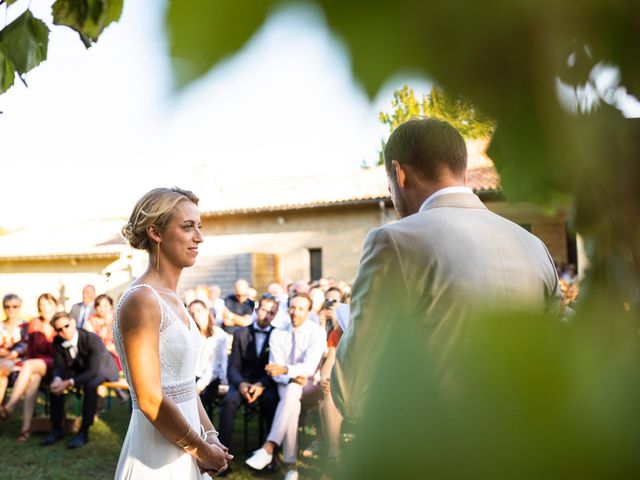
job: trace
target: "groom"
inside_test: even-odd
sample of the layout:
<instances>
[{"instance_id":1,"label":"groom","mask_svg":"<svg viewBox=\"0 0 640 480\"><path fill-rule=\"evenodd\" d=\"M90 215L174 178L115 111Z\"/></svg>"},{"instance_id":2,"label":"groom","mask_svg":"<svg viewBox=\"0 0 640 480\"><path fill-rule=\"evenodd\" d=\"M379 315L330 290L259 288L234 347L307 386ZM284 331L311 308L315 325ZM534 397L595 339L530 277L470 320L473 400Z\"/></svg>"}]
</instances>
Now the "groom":
<instances>
[{"instance_id":1,"label":"groom","mask_svg":"<svg viewBox=\"0 0 640 480\"><path fill-rule=\"evenodd\" d=\"M405 327L401 322L406 319L425 336L419 339L427 348L450 349L463 336L466 319L482 307L498 306L506 308L528 307L532 310L558 312L560 296L557 274L553 262L543 242L519 226L489 211L466 184L467 153L465 143L459 132L446 122L432 118L411 119L395 129L385 146L384 157L392 201L401 220L372 230L366 238L356 279L352 291L350 324L339 345L331 382L334 401L347 421L353 422L361 416L377 361L392 330Z\"/></svg>"}]
</instances>

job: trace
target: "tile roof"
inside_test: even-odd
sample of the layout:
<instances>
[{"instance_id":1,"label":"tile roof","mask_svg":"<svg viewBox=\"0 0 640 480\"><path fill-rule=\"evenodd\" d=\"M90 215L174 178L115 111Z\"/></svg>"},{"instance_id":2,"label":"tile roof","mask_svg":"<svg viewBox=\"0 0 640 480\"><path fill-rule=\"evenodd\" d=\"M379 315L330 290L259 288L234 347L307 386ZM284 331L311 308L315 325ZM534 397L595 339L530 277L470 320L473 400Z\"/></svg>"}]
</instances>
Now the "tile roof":
<instances>
[{"instance_id":1,"label":"tile roof","mask_svg":"<svg viewBox=\"0 0 640 480\"><path fill-rule=\"evenodd\" d=\"M120 234L120 230L126 222L124 218L82 222L70 225L54 225L43 227L23 229L0 236L0 261L25 260L63 259L98 258L118 258L128 247L125 240Z\"/></svg>"},{"instance_id":2,"label":"tile roof","mask_svg":"<svg viewBox=\"0 0 640 480\"><path fill-rule=\"evenodd\" d=\"M314 176L289 178L261 179L254 182L245 181L241 184L227 184L210 190L201 196L200 209L202 216L219 216L274 211L296 210L305 208L334 206L390 199L384 166L379 166L337 176ZM476 193L493 192L499 189L499 177L494 165L482 148L469 148L468 171L468 184Z\"/></svg>"},{"instance_id":3,"label":"tile roof","mask_svg":"<svg viewBox=\"0 0 640 480\"><path fill-rule=\"evenodd\" d=\"M259 179L252 183L232 184L216 189L211 189L201 197L200 208L202 217L232 215L268 211L278 211L373 202L390 199L384 167L380 166L338 176L317 176L268 179ZM117 258L129 248L119 231L126 222L125 218L79 222L71 225L56 225L19 230L0 236L0 261L96 258ZM499 177L492 162L484 152L484 148L473 148L469 145L468 183L476 193L491 192L499 190Z\"/></svg>"}]
</instances>

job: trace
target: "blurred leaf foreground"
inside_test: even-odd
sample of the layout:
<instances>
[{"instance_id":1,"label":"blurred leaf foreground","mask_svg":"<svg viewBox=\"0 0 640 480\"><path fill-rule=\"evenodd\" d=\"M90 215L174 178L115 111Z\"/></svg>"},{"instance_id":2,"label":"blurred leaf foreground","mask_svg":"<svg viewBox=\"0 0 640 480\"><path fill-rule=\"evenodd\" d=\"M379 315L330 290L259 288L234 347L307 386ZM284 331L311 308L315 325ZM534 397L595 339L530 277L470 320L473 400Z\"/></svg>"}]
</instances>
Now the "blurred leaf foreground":
<instances>
[{"instance_id":1,"label":"blurred leaf foreground","mask_svg":"<svg viewBox=\"0 0 640 480\"><path fill-rule=\"evenodd\" d=\"M347 450L343 478L640 478L640 411L639 359L640 245L640 137L639 120L624 117L625 100L640 97L640 0L566 0L529 2L415 1L352 1L347 2L319 1L313 3L350 54L354 76L372 97L384 82L398 72L420 72L432 79L454 98L463 97L496 122L490 153L501 175L504 195L510 201L531 201L550 209L568 205L574 209L575 229L584 237L590 264L574 316L567 322L523 312L476 312L455 345L425 347L431 334L417 319L401 318L386 341L375 346L383 351L381 363L373 366L377 380L366 416L359 424L356 442ZM185 0L169 4L166 20L176 84L180 89L198 78L223 59L237 52L273 12L296 3L276 1ZM604 71L614 72L607 83L602 81Z\"/></svg>"}]
</instances>

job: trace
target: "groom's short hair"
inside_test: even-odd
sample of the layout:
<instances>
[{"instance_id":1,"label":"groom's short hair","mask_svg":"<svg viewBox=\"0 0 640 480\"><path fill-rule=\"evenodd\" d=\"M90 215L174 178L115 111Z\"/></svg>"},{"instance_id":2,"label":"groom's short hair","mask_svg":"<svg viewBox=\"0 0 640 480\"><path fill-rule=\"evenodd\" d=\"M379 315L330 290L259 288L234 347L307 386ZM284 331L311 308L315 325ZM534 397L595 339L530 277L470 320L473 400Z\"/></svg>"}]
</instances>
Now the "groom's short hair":
<instances>
[{"instance_id":1,"label":"groom's short hair","mask_svg":"<svg viewBox=\"0 0 640 480\"><path fill-rule=\"evenodd\" d=\"M445 121L430 117L423 118L413 118L399 125L391 134L384 149L384 157L386 169L391 178L395 178L395 171L391 163L394 159L405 166L409 166L414 172L424 180L431 181L437 181L440 176L441 168L446 167L455 175L463 177L467 167L467 154L466 145L462 136L455 128Z\"/></svg>"}]
</instances>

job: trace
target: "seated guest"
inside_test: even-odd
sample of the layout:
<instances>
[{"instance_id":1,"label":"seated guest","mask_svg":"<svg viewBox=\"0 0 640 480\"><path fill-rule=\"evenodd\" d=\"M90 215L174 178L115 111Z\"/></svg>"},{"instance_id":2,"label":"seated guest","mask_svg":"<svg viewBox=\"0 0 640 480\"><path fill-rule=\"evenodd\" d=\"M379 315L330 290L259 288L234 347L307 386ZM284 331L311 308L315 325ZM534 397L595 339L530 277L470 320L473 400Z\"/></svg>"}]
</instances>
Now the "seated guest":
<instances>
[{"instance_id":1,"label":"seated guest","mask_svg":"<svg viewBox=\"0 0 640 480\"><path fill-rule=\"evenodd\" d=\"M215 320L210 310L202 300L194 300L188 307L189 311L205 340L201 348L196 367L196 389L204 406L211 403L217 393L219 384L227 384L227 334L220 328L215 325Z\"/></svg>"},{"instance_id":2,"label":"seated guest","mask_svg":"<svg viewBox=\"0 0 640 480\"><path fill-rule=\"evenodd\" d=\"M215 284L209 287L209 302L211 306L210 308L214 316L217 326L222 327L223 325L223 314L225 306L225 301L221 297L221 289L219 285Z\"/></svg>"},{"instance_id":3,"label":"seated guest","mask_svg":"<svg viewBox=\"0 0 640 480\"><path fill-rule=\"evenodd\" d=\"M74 386L83 389L82 423L79 432L68 444L68 448L78 448L84 446L89 440L88 431L93 422L96 411L98 398L97 389L104 381L114 381L118 379L118 371L114 358L107 350L100 339L96 334L77 328L75 319L65 312L57 312L50 323L58 334L54 340L54 359L53 380L50 385L51 394L51 410L52 430L42 445L50 445L63 438L64 405L65 391Z\"/></svg>"},{"instance_id":4,"label":"seated guest","mask_svg":"<svg viewBox=\"0 0 640 480\"><path fill-rule=\"evenodd\" d=\"M323 397L319 408L322 430L328 449L327 457L330 462L338 462L340 455L340 431L343 419L336 407L331 394L330 383L331 371L335 363L337 346L342 335L342 329L336 320L336 328L331 331L328 340L328 352L321 369L321 384L323 392Z\"/></svg>"},{"instance_id":5,"label":"seated guest","mask_svg":"<svg viewBox=\"0 0 640 480\"><path fill-rule=\"evenodd\" d=\"M316 390L307 380L314 375L327 345L325 330L315 322L308 320L312 307L312 300L308 294L298 293L291 297L289 311L291 322L284 327L275 329L269 340L270 362L265 369L278 385L279 401L271 428L266 442L245 463L256 470L263 470L272 460L275 449L282 446L284 463L288 465L285 479L292 480L299 478L296 468L298 422L305 388L308 384L311 390Z\"/></svg>"},{"instance_id":6,"label":"seated guest","mask_svg":"<svg viewBox=\"0 0 640 480\"><path fill-rule=\"evenodd\" d=\"M49 323L56 312L58 305L56 298L51 293L46 293L39 296L37 301L39 316L29 320L27 328L27 345L23 361L16 363L20 371L14 383L10 398L6 405L0 407L0 420L7 420L24 394L22 425L21 431L16 440L18 444L23 444L30 438L31 426L38 390L43 377L50 377L53 364L53 346L52 342L55 334L53 327Z\"/></svg>"},{"instance_id":7,"label":"seated guest","mask_svg":"<svg viewBox=\"0 0 640 480\"><path fill-rule=\"evenodd\" d=\"M274 298L279 305L279 309L284 308L285 312L287 310L288 296L284 288L278 283L273 282L267 287L267 291L270 296Z\"/></svg>"},{"instance_id":8,"label":"seated guest","mask_svg":"<svg viewBox=\"0 0 640 480\"><path fill-rule=\"evenodd\" d=\"M104 293L96 297L95 302L95 315L91 315L85 323L83 328L87 331L94 333L100 338L107 349L114 356L119 370L121 370L121 364L117 355L113 335L114 309L114 303L112 298Z\"/></svg>"},{"instance_id":9,"label":"seated guest","mask_svg":"<svg viewBox=\"0 0 640 480\"><path fill-rule=\"evenodd\" d=\"M232 347L228 370L229 390L223 401L220 415L219 438L224 445L231 445L231 441L236 413L237 409L245 402L250 404L258 401L260 408L260 413L270 428L278 401L278 396L275 383L265 371L269 358L269 341L272 330L271 322L277 308L277 302L272 298L263 298L260 302L254 322L251 326L238 329L234 334Z\"/></svg>"},{"instance_id":10,"label":"seated guest","mask_svg":"<svg viewBox=\"0 0 640 480\"><path fill-rule=\"evenodd\" d=\"M310 289L309 294L312 299L312 310L317 316L323 308L325 301L325 292L321 288L316 286Z\"/></svg>"},{"instance_id":11,"label":"seated guest","mask_svg":"<svg viewBox=\"0 0 640 480\"><path fill-rule=\"evenodd\" d=\"M232 335L234 331L240 327L251 325L252 321L252 314L256 304L249 298L250 286L246 280L240 279L236 281L234 289L235 293L225 298L225 308L223 312L224 330Z\"/></svg>"},{"instance_id":12,"label":"seated guest","mask_svg":"<svg viewBox=\"0 0 640 480\"><path fill-rule=\"evenodd\" d=\"M27 346L27 324L20 319L21 298L14 294L6 294L3 299L3 308L5 317L0 326L0 405L3 402L7 387L11 384L11 379L17 375L15 364L21 360Z\"/></svg>"},{"instance_id":13,"label":"seated guest","mask_svg":"<svg viewBox=\"0 0 640 480\"><path fill-rule=\"evenodd\" d=\"M342 293L337 287L331 287L326 290L322 309L319 314L319 322L326 330L329 334L335 327L337 322L335 314L338 304L341 301Z\"/></svg>"},{"instance_id":14,"label":"seated guest","mask_svg":"<svg viewBox=\"0 0 640 480\"><path fill-rule=\"evenodd\" d=\"M84 328L84 324L90 317L96 313L94 302L96 298L96 291L94 286L90 284L83 286L82 293L82 302L73 305L70 312L71 317L75 319L79 328Z\"/></svg>"}]
</instances>

